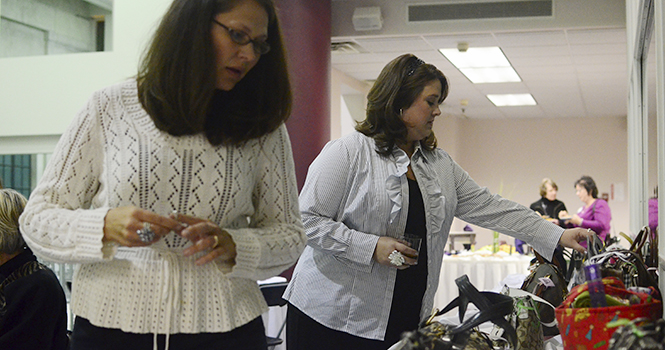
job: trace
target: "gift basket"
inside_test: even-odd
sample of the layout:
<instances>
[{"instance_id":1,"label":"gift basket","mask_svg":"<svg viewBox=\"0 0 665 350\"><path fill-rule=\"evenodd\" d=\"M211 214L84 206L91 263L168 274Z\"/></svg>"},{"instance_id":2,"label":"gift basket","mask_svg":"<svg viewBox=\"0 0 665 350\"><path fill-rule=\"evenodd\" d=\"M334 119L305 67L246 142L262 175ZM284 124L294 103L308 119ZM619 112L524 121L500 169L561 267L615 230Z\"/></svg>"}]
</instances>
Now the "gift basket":
<instances>
[{"instance_id":1,"label":"gift basket","mask_svg":"<svg viewBox=\"0 0 665 350\"><path fill-rule=\"evenodd\" d=\"M588 282L575 286L560 306L556 308L555 313L565 350L582 348L598 350L608 350L609 340L617 329L609 323L621 320L633 320L641 318L654 321L662 317L662 302L654 297L657 293L653 287L643 288L626 289L622 281L614 276L602 278L603 293L602 297L606 306L593 306L594 293L592 284Z\"/></svg>"}]
</instances>

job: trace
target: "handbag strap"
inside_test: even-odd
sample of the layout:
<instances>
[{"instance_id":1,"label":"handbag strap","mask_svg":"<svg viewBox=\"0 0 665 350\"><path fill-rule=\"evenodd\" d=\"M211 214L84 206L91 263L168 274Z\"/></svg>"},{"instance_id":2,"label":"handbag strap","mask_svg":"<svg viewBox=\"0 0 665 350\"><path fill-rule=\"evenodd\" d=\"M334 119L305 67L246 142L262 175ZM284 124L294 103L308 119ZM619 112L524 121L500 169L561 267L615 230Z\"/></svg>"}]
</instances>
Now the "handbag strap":
<instances>
[{"instance_id":1,"label":"handbag strap","mask_svg":"<svg viewBox=\"0 0 665 350\"><path fill-rule=\"evenodd\" d=\"M650 230L648 226L644 226L639 232L629 249L634 252L637 253L643 260L643 255L642 251L643 247L648 239L649 239L650 234Z\"/></svg>"},{"instance_id":2,"label":"handbag strap","mask_svg":"<svg viewBox=\"0 0 665 350\"><path fill-rule=\"evenodd\" d=\"M508 295L511 297L520 297L527 296L531 297L534 301L539 302L548 306L555 310L556 307L546 300L534 294L524 290L518 288L510 287L508 289ZM543 326L550 327L554 327L558 325L556 318L551 322L541 322Z\"/></svg>"},{"instance_id":3,"label":"handbag strap","mask_svg":"<svg viewBox=\"0 0 665 350\"><path fill-rule=\"evenodd\" d=\"M427 322L428 323L435 317L446 313L455 307L459 307L459 317L461 324L450 330L451 334L460 334L488 321L492 322L498 326L504 329L508 340L514 347L517 342L517 334L514 328L504 317L513 312L513 297L491 292L479 292L476 288L469 280L467 275L462 275L455 280L459 290L459 296L452 301L442 310L433 314ZM480 311L464 322L464 317L469 302L473 303Z\"/></svg>"}]
</instances>

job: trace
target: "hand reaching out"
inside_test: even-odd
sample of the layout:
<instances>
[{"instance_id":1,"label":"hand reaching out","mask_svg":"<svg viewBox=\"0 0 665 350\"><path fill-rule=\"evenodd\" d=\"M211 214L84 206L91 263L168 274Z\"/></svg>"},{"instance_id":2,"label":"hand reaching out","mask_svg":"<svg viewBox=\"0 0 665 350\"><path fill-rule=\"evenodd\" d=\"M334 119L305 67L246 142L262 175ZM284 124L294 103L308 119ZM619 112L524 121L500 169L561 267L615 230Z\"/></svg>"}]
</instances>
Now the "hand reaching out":
<instances>
[{"instance_id":1,"label":"hand reaching out","mask_svg":"<svg viewBox=\"0 0 665 350\"><path fill-rule=\"evenodd\" d=\"M586 254L586 248L580 245L579 242L586 241L587 237L591 237L597 233L590 230L581 228L573 228L571 229L565 229L559 241L559 244L565 247L571 248L581 253Z\"/></svg>"}]
</instances>

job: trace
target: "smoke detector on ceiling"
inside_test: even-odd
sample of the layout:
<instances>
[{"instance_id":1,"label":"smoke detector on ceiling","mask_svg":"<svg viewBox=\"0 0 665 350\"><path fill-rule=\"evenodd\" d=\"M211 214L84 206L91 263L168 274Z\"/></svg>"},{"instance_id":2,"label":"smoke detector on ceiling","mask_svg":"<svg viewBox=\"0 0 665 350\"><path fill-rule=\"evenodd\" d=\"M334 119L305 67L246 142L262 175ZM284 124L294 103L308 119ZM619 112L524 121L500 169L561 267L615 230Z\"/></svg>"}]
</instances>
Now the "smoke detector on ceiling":
<instances>
[{"instance_id":1,"label":"smoke detector on ceiling","mask_svg":"<svg viewBox=\"0 0 665 350\"><path fill-rule=\"evenodd\" d=\"M355 30L358 31L381 30L383 21L381 14L381 10L380 7L359 7L355 8L352 20Z\"/></svg>"}]
</instances>

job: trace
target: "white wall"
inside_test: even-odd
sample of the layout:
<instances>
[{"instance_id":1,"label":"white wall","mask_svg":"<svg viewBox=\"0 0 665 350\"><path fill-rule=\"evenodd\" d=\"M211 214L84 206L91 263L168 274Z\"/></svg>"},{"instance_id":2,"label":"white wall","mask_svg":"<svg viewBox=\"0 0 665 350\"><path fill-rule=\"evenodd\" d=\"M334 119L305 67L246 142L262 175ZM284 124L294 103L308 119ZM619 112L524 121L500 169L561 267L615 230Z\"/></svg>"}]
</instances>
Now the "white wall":
<instances>
[{"instance_id":1,"label":"white wall","mask_svg":"<svg viewBox=\"0 0 665 350\"><path fill-rule=\"evenodd\" d=\"M517 119L495 120L462 120L459 136L462 145L456 161L481 185L487 187L493 192L527 206L539 198L539 184L544 177L551 177L559 187L558 199L564 202L570 212L575 213L582 203L575 194L573 183L583 175L590 175L596 182L600 193L610 193L609 205L612 211L611 233L615 235L621 231L629 233L629 219L627 171L627 138L625 118L572 118L568 119ZM490 231L478 229L481 233L478 246L491 243ZM510 244L514 240L509 237L501 237Z\"/></svg>"},{"instance_id":2,"label":"white wall","mask_svg":"<svg viewBox=\"0 0 665 350\"><path fill-rule=\"evenodd\" d=\"M140 55L149 39L152 32L171 0L115 0L113 12L114 26L112 52L101 52L10 58L0 59L0 130L0 153L14 141L10 136L43 135L60 135L83 106L93 91L114 83L122 81L136 74Z\"/></svg>"}]
</instances>

